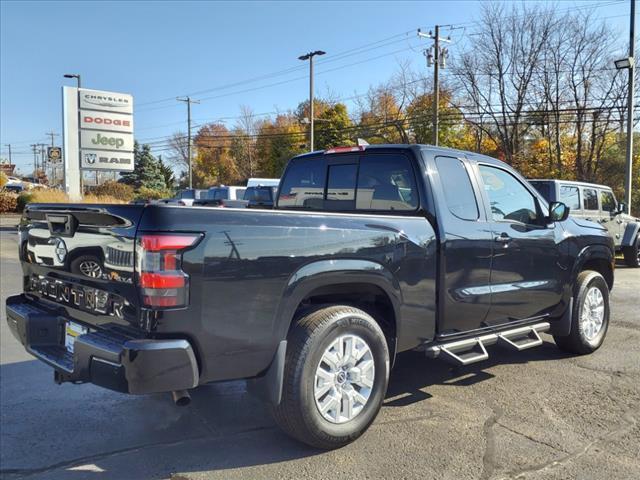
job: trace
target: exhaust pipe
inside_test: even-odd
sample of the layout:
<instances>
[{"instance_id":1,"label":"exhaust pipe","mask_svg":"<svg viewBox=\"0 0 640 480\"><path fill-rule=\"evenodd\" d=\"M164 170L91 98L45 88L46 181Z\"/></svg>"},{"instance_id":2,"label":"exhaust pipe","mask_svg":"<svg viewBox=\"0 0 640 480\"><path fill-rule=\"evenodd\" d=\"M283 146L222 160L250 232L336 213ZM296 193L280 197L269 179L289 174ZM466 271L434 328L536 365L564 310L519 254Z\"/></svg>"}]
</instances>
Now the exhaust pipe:
<instances>
[{"instance_id":1,"label":"exhaust pipe","mask_svg":"<svg viewBox=\"0 0 640 480\"><path fill-rule=\"evenodd\" d=\"M191 397L187 390L180 390L171 392L172 398L176 406L180 406L180 407L189 405L191 401Z\"/></svg>"}]
</instances>

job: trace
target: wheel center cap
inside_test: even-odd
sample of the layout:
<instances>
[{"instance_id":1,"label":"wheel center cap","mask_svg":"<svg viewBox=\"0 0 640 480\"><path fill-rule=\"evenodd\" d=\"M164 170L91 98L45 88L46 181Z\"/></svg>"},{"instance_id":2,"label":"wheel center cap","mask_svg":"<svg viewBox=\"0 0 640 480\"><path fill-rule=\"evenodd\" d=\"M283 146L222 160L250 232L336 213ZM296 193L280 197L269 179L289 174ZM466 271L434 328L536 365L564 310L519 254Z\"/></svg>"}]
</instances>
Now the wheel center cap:
<instances>
[{"instance_id":1,"label":"wheel center cap","mask_svg":"<svg viewBox=\"0 0 640 480\"><path fill-rule=\"evenodd\" d=\"M346 382L347 376L346 372L342 371L340 371L336 376L336 381L338 384L342 384Z\"/></svg>"}]
</instances>

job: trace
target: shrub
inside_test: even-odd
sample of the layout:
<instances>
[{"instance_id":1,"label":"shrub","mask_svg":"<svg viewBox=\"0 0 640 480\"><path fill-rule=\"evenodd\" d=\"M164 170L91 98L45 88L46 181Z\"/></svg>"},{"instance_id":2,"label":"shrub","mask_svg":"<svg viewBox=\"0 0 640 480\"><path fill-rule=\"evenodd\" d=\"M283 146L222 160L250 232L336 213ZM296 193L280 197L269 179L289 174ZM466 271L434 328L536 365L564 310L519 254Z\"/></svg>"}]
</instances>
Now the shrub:
<instances>
[{"instance_id":1,"label":"shrub","mask_svg":"<svg viewBox=\"0 0 640 480\"><path fill-rule=\"evenodd\" d=\"M16 209L18 212L22 212L27 203L33 202L32 201L32 197L33 197L32 193L28 192L21 192L17 199L17 205Z\"/></svg>"},{"instance_id":2,"label":"shrub","mask_svg":"<svg viewBox=\"0 0 640 480\"><path fill-rule=\"evenodd\" d=\"M8 182L8 178L6 174L4 172L0 172L0 189L4 187Z\"/></svg>"},{"instance_id":3,"label":"shrub","mask_svg":"<svg viewBox=\"0 0 640 480\"><path fill-rule=\"evenodd\" d=\"M128 202L122 199L107 195L98 195L88 194L83 197L82 203L93 203L116 204L123 204Z\"/></svg>"},{"instance_id":4,"label":"shrub","mask_svg":"<svg viewBox=\"0 0 640 480\"><path fill-rule=\"evenodd\" d=\"M143 200L157 200L165 198L168 198L172 196L172 192L166 189L152 189L144 187L138 189L136 199Z\"/></svg>"},{"instance_id":5,"label":"shrub","mask_svg":"<svg viewBox=\"0 0 640 480\"><path fill-rule=\"evenodd\" d=\"M65 192L55 189L47 189L35 188L30 192L31 196L31 202L38 203L69 203L69 199Z\"/></svg>"},{"instance_id":6,"label":"shrub","mask_svg":"<svg viewBox=\"0 0 640 480\"><path fill-rule=\"evenodd\" d=\"M133 187L126 184L113 181L108 181L93 189L92 194L93 196L98 197L106 196L126 202L133 200L135 193Z\"/></svg>"},{"instance_id":7,"label":"shrub","mask_svg":"<svg viewBox=\"0 0 640 480\"><path fill-rule=\"evenodd\" d=\"M4 213L15 212L17 207L17 203L18 197L16 194L7 192L0 192L0 213Z\"/></svg>"}]
</instances>

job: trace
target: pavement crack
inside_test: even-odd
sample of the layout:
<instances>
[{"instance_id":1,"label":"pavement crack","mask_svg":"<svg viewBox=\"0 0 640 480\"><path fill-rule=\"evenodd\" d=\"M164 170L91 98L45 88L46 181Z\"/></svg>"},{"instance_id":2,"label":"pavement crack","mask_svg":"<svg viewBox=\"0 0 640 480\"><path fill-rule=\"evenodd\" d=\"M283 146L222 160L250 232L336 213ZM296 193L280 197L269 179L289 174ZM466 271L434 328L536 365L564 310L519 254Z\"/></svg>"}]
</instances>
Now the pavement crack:
<instances>
[{"instance_id":1,"label":"pavement crack","mask_svg":"<svg viewBox=\"0 0 640 480\"><path fill-rule=\"evenodd\" d=\"M546 446L554 450L567 454L568 452L559 447L546 442L514 429L498 421L497 424L501 427L507 430L528 440L536 443L542 445Z\"/></svg>"},{"instance_id":2,"label":"pavement crack","mask_svg":"<svg viewBox=\"0 0 640 480\"><path fill-rule=\"evenodd\" d=\"M538 474L564 465L580 458L587 454L591 449L600 444L607 441L612 440L629 433L637 424L637 420L631 413L637 411L637 406L625 411L621 417L624 422L616 428L586 443L581 448L562 457L524 469L514 472L507 473L503 479L516 480L524 479L530 474Z\"/></svg>"},{"instance_id":3,"label":"pavement crack","mask_svg":"<svg viewBox=\"0 0 640 480\"><path fill-rule=\"evenodd\" d=\"M483 432L485 439L485 450L483 456L483 466L480 478L482 480L488 480L493 474L496 467L496 436L494 427L502 416L503 412L502 408L500 407L492 401L488 401L490 407L492 412L490 416L485 421L483 427Z\"/></svg>"}]
</instances>

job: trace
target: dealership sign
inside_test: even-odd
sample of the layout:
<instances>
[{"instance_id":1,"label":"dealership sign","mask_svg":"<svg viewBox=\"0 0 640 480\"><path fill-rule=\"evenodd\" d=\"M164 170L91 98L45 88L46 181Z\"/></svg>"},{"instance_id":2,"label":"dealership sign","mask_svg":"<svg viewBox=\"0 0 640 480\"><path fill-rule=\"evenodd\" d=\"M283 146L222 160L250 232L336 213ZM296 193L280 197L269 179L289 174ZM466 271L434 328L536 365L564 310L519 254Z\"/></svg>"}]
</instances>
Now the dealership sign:
<instances>
[{"instance_id":1,"label":"dealership sign","mask_svg":"<svg viewBox=\"0 0 640 480\"><path fill-rule=\"evenodd\" d=\"M133 129L133 117L129 115L114 113L87 111L83 111L80 118L80 128L90 130L107 130L121 132L132 133Z\"/></svg>"},{"instance_id":2,"label":"dealership sign","mask_svg":"<svg viewBox=\"0 0 640 480\"><path fill-rule=\"evenodd\" d=\"M81 169L98 170L132 171L134 166L133 113L133 97L128 94L83 89L79 89L78 99L79 115L79 131L80 165Z\"/></svg>"},{"instance_id":3,"label":"dealership sign","mask_svg":"<svg viewBox=\"0 0 640 480\"><path fill-rule=\"evenodd\" d=\"M106 112L123 113L133 115L133 97L128 94L84 89L80 89L79 98L79 108L82 110L96 110Z\"/></svg>"}]
</instances>

